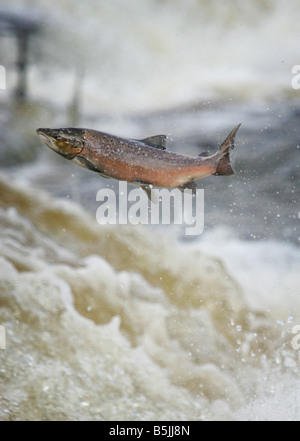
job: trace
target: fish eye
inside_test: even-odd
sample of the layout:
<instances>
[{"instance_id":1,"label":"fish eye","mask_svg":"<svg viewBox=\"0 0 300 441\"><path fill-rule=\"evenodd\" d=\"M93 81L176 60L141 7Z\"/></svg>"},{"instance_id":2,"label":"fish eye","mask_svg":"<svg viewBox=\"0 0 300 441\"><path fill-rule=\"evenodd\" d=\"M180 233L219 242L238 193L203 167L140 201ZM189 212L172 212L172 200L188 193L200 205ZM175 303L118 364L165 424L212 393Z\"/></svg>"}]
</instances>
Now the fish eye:
<instances>
[{"instance_id":1,"label":"fish eye","mask_svg":"<svg viewBox=\"0 0 300 441\"><path fill-rule=\"evenodd\" d=\"M62 148L71 147L72 149L81 150L84 146L84 141L80 139L73 138L67 137L69 136L58 135L56 139L61 149Z\"/></svg>"},{"instance_id":2,"label":"fish eye","mask_svg":"<svg viewBox=\"0 0 300 441\"><path fill-rule=\"evenodd\" d=\"M72 143L74 148L82 149L84 146L84 144L83 140L79 139L74 139Z\"/></svg>"}]
</instances>

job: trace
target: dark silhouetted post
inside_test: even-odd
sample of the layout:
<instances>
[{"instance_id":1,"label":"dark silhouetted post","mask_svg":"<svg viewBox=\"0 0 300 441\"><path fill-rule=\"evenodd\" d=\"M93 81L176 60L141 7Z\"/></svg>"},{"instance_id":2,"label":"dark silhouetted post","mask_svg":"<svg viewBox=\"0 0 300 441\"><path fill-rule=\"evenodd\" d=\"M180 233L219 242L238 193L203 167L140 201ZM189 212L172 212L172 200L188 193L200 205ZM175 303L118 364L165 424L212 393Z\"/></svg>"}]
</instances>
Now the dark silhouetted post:
<instances>
[{"instance_id":1,"label":"dark silhouetted post","mask_svg":"<svg viewBox=\"0 0 300 441\"><path fill-rule=\"evenodd\" d=\"M17 99L22 101L26 101L27 93L26 74L28 63L28 47L29 37L28 33L24 32L20 32L17 36L18 52L18 58L16 63L17 67L18 75L18 82L15 93Z\"/></svg>"},{"instance_id":2,"label":"dark silhouetted post","mask_svg":"<svg viewBox=\"0 0 300 441\"><path fill-rule=\"evenodd\" d=\"M40 25L38 20L25 12L23 13L15 13L4 11L0 11L0 33L5 34L12 35L16 37L18 48L16 64L18 75L18 81L15 93L16 98L21 101L25 101L27 97L27 86L26 77L29 60L28 61L29 51L29 40L31 36L39 31Z\"/></svg>"}]
</instances>

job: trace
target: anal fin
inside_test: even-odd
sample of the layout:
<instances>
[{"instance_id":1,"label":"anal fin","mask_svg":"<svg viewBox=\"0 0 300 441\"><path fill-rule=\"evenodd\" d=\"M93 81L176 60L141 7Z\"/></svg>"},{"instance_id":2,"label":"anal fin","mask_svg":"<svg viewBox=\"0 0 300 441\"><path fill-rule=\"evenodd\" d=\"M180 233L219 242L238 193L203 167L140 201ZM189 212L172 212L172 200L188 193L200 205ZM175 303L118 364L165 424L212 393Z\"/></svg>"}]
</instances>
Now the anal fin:
<instances>
[{"instance_id":1,"label":"anal fin","mask_svg":"<svg viewBox=\"0 0 300 441\"><path fill-rule=\"evenodd\" d=\"M179 187L178 188L182 191L184 191L186 189L192 190L194 194L195 192L196 194L197 189L197 185L195 181L190 181L184 184Z\"/></svg>"}]
</instances>

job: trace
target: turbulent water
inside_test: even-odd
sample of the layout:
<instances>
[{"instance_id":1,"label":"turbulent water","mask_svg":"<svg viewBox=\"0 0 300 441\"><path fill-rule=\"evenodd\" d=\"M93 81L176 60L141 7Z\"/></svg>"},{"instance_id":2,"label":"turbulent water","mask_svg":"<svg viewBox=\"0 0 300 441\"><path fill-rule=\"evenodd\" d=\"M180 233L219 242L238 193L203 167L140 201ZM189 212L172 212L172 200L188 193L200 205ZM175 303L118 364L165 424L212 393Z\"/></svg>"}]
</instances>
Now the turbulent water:
<instances>
[{"instance_id":1,"label":"turbulent water","mask_svg":"<svg viewBox=\"0 0 300 441\"><path fill-rule=\"evenodd\" d=\"M127 1L78 3L70 8L70 1L10 1L8 7L21 8L43 19L43 33L33 41L29 74L29 102L21 105L11 104L16 78L13 68L14 41L6 37L0 40L1 65L7 65L7 91L0 91L0 273L0 420L300 420L299 376L300 354L298 331L300 325L299 180L300 108L299 91L292 88L292 66L297 65L299 1L228 1L223 5L215 1ZM38 126L60 126L73 123L135 138L166 133L170 150L195 155L204 150L214 151L232 128L241 122L234 158L234 177L209 177L197 185L205 190L205 232L199 237L187 238L181 226L99 226L96 221L96 192L103 187L117 188L117 183L75 166L42 147L34 132ZM73 113L65 111L74 99Z\"/></svg>"},{"instance_id":2,"label":"turbulent water","mask_svg":"<svg viewBox=\"0 0 300 441\"><path fill-rule=\"evenodd\" d=\"M253 263L247 271L240 260L236 270L244 269L248 293L220 260L201 251L173 243L157 233L151 233L135 227L117 228L100 227L76 206L50 197L20 184L10 185L1 175L1 321L7 332L6 350L1 352L1 419L154 419L183 420L194 419L272 418L277 415L286 418L299 417L299 395L295 392L298 381L298 353L291 347L292 325L299 322L299 294L295 305L293 290L299 288L299 278L295 277L296 251L282 249L282 257L278 262L272 253L272 247L264 245L258 250L249 244L243 264ZM259 272L252 261L269 254L269 262L264 262L265 268L282 272L281 286L268 281L264 289L266 275ZM233 242L225 244L238 256L240 244ZM264 293L263 303L259 301L260 290ZM267 288L272 298L263 291Z\"/></svg>"}]
</instances>

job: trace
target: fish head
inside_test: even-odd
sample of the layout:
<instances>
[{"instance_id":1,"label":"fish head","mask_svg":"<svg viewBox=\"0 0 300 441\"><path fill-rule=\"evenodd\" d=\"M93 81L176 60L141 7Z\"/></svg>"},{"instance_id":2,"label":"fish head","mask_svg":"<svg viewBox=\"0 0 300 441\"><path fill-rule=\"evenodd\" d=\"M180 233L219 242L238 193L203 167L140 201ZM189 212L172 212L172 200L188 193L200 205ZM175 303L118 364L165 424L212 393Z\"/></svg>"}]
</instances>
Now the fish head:
<instances>
[{"instance_id":1,"label":"fish head","mask_svg":"<svg viewBox=\"0 0 300 441\"><path fill-rule=\"evenodd\" d=\"M70 160L76 157L83 149L85 144L85 140L84 136L85 130L83 129L72 128L52 129L45 128L41 128L36 131L38 135L45 145L51 149L65 158Z\"/></svg>"}]
</instances>

